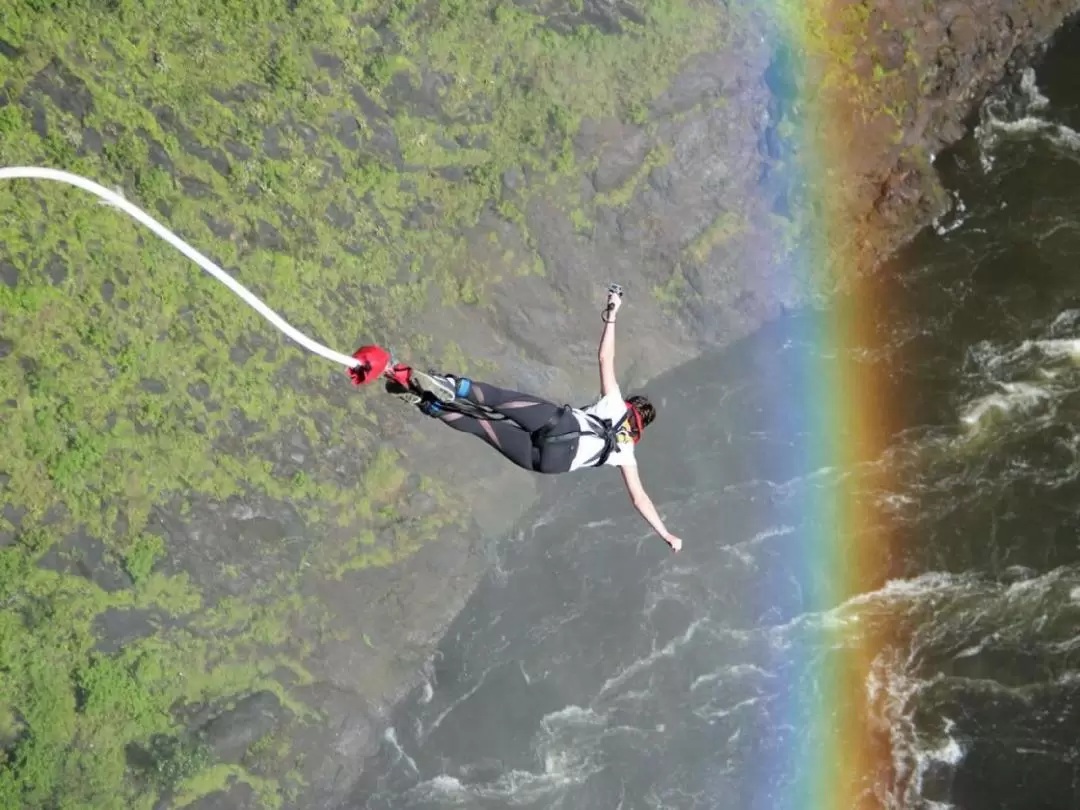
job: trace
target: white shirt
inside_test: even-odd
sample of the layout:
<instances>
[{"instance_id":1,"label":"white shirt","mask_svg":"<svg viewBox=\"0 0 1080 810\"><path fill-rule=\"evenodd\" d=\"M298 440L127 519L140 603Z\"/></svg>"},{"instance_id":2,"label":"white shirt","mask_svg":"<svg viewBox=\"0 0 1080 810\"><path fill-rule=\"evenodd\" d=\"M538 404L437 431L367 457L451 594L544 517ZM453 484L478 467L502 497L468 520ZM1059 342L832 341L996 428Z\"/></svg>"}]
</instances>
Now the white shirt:
<instances>
[{"instance_id":1,"label":"white shirt","mask_svg":"<svg viewBox=\"0 0 1080 810\"><path fill-rule=\"evenodd\" d=\"M585 415L591 414L601 419L610 420L614 426L626 413L627 407L620 389L616 386L595 403L583 409L574 408L573 412L578 421L583 434L591 433L595 428ZM577 452L569 470L575 470L585 465L603 450L604 444L602 438L594 435L582 435L579 439ZM637 464L634 454L635 445L631 442L618 442L603 466L632 466Z\"/></svg>"}]
</instances>

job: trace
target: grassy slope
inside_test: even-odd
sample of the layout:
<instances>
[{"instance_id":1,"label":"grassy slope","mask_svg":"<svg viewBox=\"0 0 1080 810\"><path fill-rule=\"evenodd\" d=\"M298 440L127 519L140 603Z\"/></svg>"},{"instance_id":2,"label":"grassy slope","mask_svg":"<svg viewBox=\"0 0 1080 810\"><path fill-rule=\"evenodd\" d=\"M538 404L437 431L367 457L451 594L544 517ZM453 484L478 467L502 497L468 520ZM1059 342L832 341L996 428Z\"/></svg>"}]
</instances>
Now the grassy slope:
<instances>
[{"instance_id":1,"label":"grassy slope","mask_svg":"<svg viewBox=\"0 0 1080 810\"><path fill-rule=\"evenodd\" d=\"M379 429L359 398L335 399L343 381L320 360L308 360L187 260L120 215L67 187L20 182L0 188L0 423L2 427L0 569L0 807L149 808L161 789L176 785L185 801L212 790L230 775L248 780L270 806L281 801L281 786L231 766L214 766L195 747L173 744L175 707L202 703L261 686L290 697L274 674L283 663L303 681L303 662L281 657L289 620L328 607L303 604L282 579L279 588L213 603L186 574L166 573L170 548L146 527L152 508L254 493L300 508L318 547L321 527L349 527L358 539L314 555L317 576L390 563L440 527L419 527L392 547L379 544L370 528L394 509L404 483L392 450L374 451ZM50 165L116 186L234 273L300 328L343 349L372 334L421 351L426 336L409 332L410 316L433 297L448 306L482 300L486 280L460 265L460 232L487 204L520 224L520 209L500 198L500 177L510 167L526 167L551 180L580 172L569 144L582 116L617 115L636 120L687 55L716 44L715 21L681 0L648 2L648 23L608 37L588 27L564 36L510 3L458 0L424 4L405 0L213 0L11 0L0 7L0 38L20 52L0 56L0 165ZM44 555L78 529L97 539L130 576L130 586L108 591L86 578L38 566ZM294 469L273 460L269 448L288 433L355 446L368 463L353 482L318 462ZM155 608L171 618L154 634L108 655L95 651L94 618L114 607ZM439 75L451 77L428 118L413 104L391 104L397 86ZM149 770L132 769L124 748L132 741L154 750ZM385 117L363 114L355 87L391 112ZM531 258L507 272L543 272Z\"/></svg>"}]
</instances>

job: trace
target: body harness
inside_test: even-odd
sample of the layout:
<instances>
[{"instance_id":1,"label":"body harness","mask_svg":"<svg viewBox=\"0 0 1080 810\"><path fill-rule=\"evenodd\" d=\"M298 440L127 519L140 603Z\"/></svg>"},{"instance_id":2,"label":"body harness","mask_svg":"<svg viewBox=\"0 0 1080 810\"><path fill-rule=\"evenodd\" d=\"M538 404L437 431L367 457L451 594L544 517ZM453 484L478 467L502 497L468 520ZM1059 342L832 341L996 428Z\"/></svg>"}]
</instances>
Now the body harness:
<instances>
[{"instance_id":1,"label":"body harness","mask_svg":"<svg viewBox=\"0 0 1080 810\"><path fill-rule=\"evenodd\" d=\"M643 429L643 421L636 407L626 402L627 409L620 419L614 423L609 419L603 419L588 413L584 414L594 429L587 431L576 429L564 433L552 434L555 429L566 414L574 410L570 405L564 405L557 409L543 426L530 434L532 442L532 461L534 471L540 471L543 448L550 444L558 444L574 441L585 435L596 436L603 441L603 448L582 466L604 466L612 452L616 452L619 432L630 422L634 422L630 434L635 445L639 440Z\"/></svg>"}]
</instances>

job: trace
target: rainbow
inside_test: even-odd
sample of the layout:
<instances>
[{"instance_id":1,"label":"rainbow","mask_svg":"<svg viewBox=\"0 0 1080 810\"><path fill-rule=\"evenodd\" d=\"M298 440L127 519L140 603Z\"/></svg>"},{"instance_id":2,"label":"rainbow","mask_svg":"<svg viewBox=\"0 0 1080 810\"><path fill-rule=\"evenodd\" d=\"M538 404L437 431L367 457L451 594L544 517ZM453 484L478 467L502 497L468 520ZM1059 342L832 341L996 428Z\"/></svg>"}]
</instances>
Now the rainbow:
<instances>
[{"instance_id":1,"label":"rainbow","mask_svg":"<svg viewBox=\"0 0 1080 810\"><path fill-rule=\"evenodd\" d=\"M881 93L889 91L868 61L862 68L857 57L870 32L866 7L837 0L778 0L768 5L774 57L770 86L789 122L780 163L788 187L796 190L791 203L798 236L781 259L780 273L791 274L817 292L843 290L818 317L808 320L799 341L806 349L795 390L805 392L795 408L790 398L780 398L770 418L787 436L799 437L791 455L791 479L812 470L843 470L834 487L809 487L796 507L803 528L789 539L801 593L792 594L791 571L763 571L762 610L779 607L782 615L831 615L852 596L880 587L890 538L878 536L879 521L867 499L860 499L861 462L876 457L884 446L882 381L873 378L873 370L842 347L873 345L874 289L869 275L880 234L866 217L868 190L856 181L876 138L893 139L899 123L879 117ZM800 638L804 648L784 651L781 666L789 689L773 726L778 738L763 744L772 753L757 764L755 805L785 810L851 810L882 807L895 779L888 741L868 719L867 686L875 659L886 641L880 628L869 627L845 614L846 621L826 621Z\"/></svg>"}]
</instances>

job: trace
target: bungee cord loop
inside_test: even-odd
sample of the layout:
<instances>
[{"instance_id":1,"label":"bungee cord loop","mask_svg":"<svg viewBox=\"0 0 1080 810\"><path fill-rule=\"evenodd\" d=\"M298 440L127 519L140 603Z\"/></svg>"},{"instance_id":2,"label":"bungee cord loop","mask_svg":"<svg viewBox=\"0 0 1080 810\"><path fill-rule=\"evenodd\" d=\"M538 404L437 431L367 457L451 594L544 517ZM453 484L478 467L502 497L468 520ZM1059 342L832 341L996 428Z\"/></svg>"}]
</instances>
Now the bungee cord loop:
<instances>
[{"instance_id":1,"label":"bungee cord loop","mask_svg":"<svg viewBox=\"0 0 1080 810\"><path fill-rule=\"evenodd\" d=\"M208 258L144 211L131 203L118 193L88 179L68 172L42 167L0 167L0 180L13 179L33 179L57 181L86 190L144 225L193 261L204 270L226 286L282 333L309 351L326 359L344 366L352 371L362 358L339 353L305 335L286 321L249 290Z\"/></svg>"}]
</instances>

